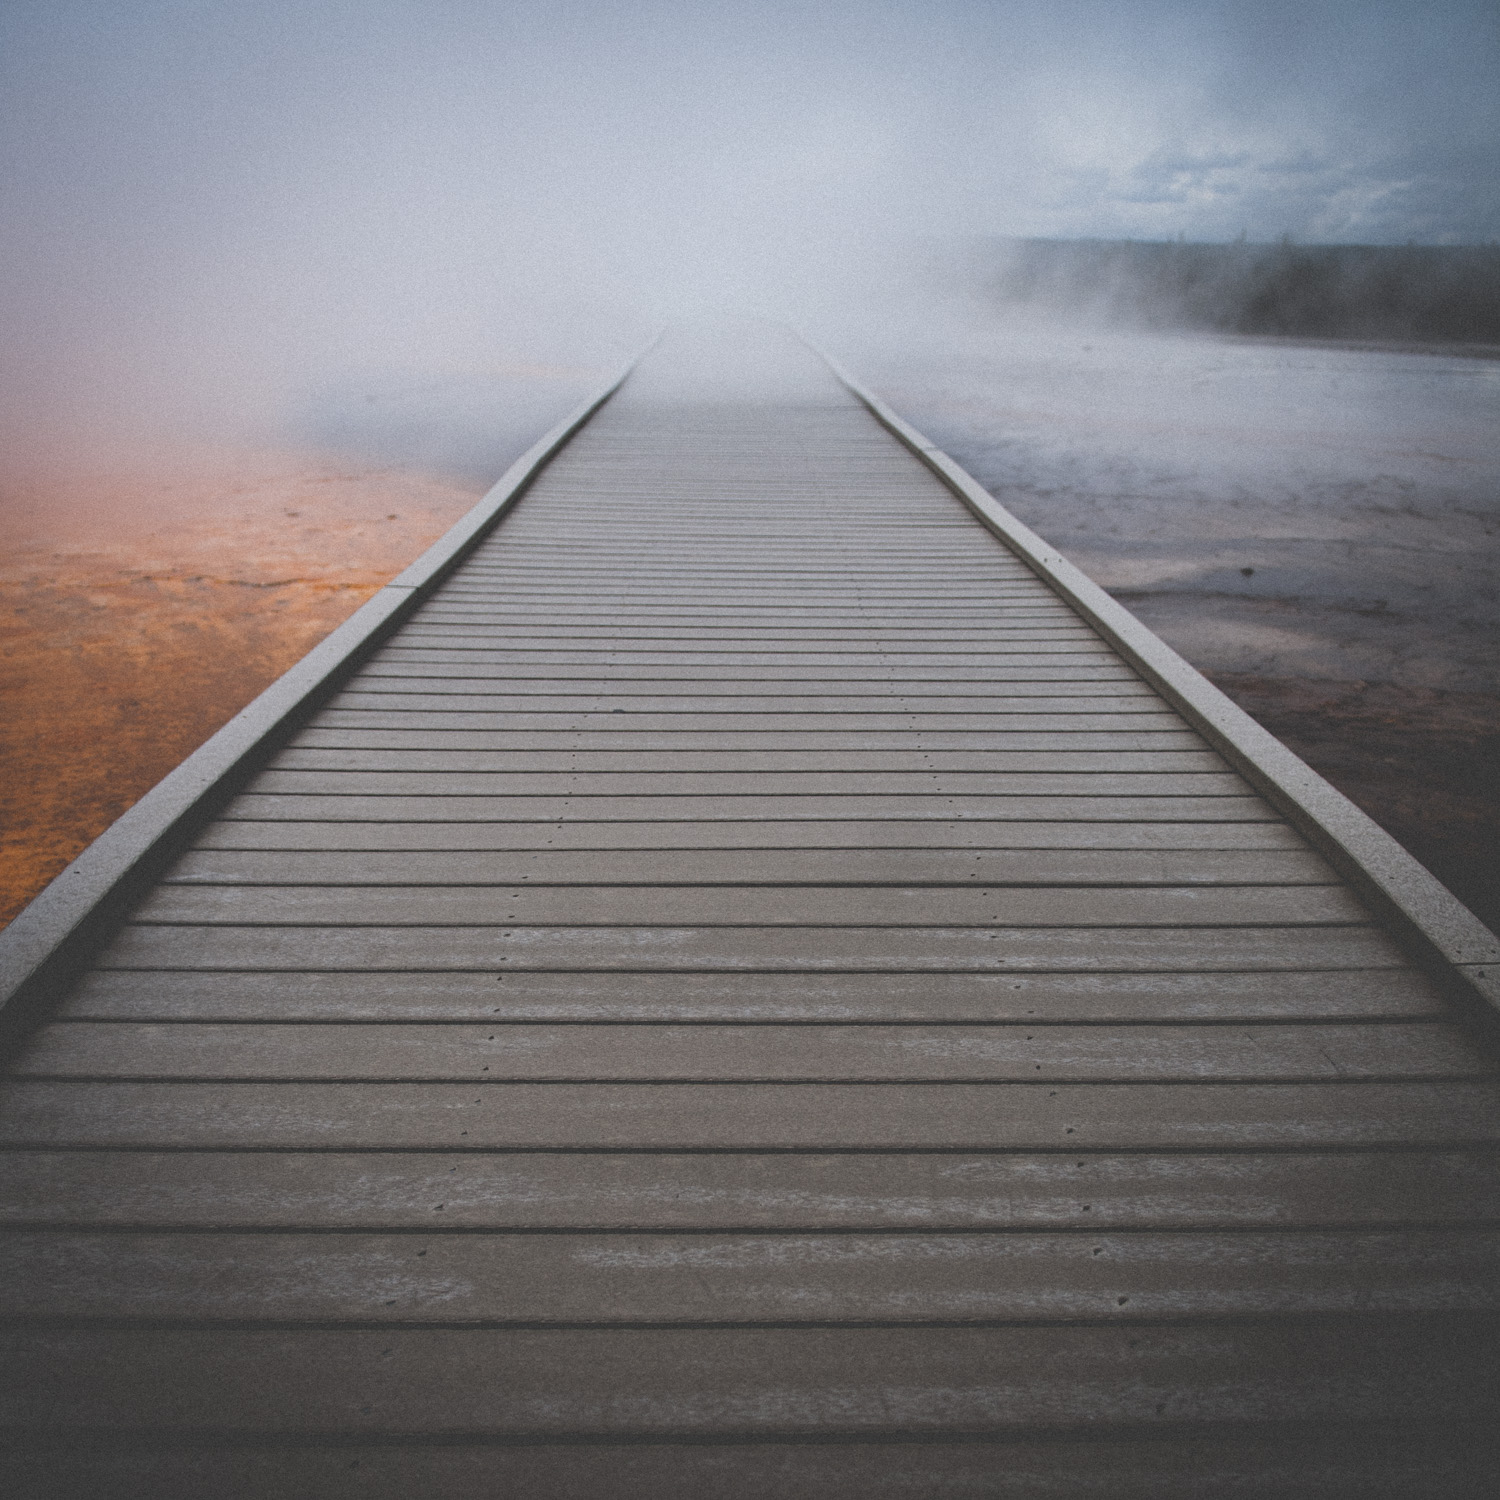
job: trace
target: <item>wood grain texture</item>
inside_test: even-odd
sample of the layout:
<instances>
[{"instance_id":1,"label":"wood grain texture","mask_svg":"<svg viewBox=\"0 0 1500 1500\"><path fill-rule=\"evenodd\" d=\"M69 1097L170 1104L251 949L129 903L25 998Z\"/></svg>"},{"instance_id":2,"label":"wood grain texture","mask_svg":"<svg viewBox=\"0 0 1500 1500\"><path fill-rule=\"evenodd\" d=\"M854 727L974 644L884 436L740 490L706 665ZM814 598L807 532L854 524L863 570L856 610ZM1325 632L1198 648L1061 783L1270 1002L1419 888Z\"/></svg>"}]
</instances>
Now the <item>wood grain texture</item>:
<instances>
[{"instance_id":1,"label":"wood grain texture","mask_svg":"<svg viewBox=\"0 0 1500 1500\"><path fill-rule=\"evenodd\" d=\"M1053 1500L1060 1494L1103 1500L1199 1500L1206 1493L1274 1495L1280 1500L1461 1500L1491 1492L1500 1473L1500 1457L1481 1431L1452 1426L1428 1435L1405 1426L1310 1426L1293 1421L1248 1433L1160 1437L990 1436L984 1440L732 1442L516 1443L441 1440L400 1445L340 1441L209 1448L198 1444L17 1450L0 1454L0 1475L16 1494L50 1500L100 1493L153 1500L261 1500L265 1496L316 1495L321 1500L407 1500L414 1495L441 1495L447 1500L491 1500L497 1493L580 1500L602 1495L627 1500L864 1500L871 1495L993 1495L1015 1500Z\"/></svg>"},{"instance_id":2,"label":"wood grain texture","mask_svg":"<svg viewBox=\"0 0 1500 1500\"><path fill-rule=\"evenodd\" d=\"M824 1154L797 1152L543 1154L539 1153L0 1151L0 1223L10 1228L405 1230L777 1231L1174 1230L1385 1228L1406 1225L1500 1226L1500 1155L1481 1149L1193 1154L1025 1153Z\"/></svg>"},{"instance_id":3,"label":"wood grain texture","mask_svg":"<svg viewBox=\"0 0 1500 1500\"><path fill-rule=\"evenodd\" d=\"M916 1437L1142 1428L1174 1433L1223 1423L1493 1421L1500 1364L1500 1319L1467 1313L1412 1319L1384 1316L1261 1327L1028 1327L970 1329L256 1330L21 1329L0 1334L0 1423L37 1432L193 1434L241 1440L258 1435L377 1437L387 1433L526 1437Z\"/></svg>"},{"instance_id":4,"label":"wood grain texture","mask_svg":"<svg viewBox=\"0 0 1500 1500\"><path fill-rule=\"evenodd\" d=\"M60 1013L77 1019L204 1021L557 1021L598 1023L645 1022L1007 1022L1046 1018L1055 1023L1386 1019L1443 1015L1444 1005L1430 981L1395 965L1371 969L1089 972L851 972L475 971L239 971L96 969L77 986Z\"/></svg>"},{"instance_id":5,"label":"wood grain texture","mask_svg":"<svg viewBox=\"0 0 1500 1500\"><path fill-rule=\"evenodd\" d=\"M645 1024L508 1025L130 1024L62 1023L43 1028L14 1065L18 1077L311 1079L530 1081L546 1080L899 1081L1294 1079L1489 1076L1486 1054L1452 1026L1389 1024L1110 1027L1028 1023L930 1026Z\"/></svg>"},{"instance_id":6,"label":"wood grain texture","mask_svg":"<svg viewBox=\"0 0 1500 1500\"><path fill-rule=\"evenodd\" d=\"M408 927L169 925L134 924L125 928L99 958L100 968L236 970L349 970L406 972L562 970L654 971L996 973L1048 971L1119 972L1222 972L1406 967L1400 948L1374 926L1201 928L809 927L530 927L519 925Z\"/></svg>"},{"instance_id":7,"label":"wood grain texture","mask_svg":"<svg viewBox=\"0 0 1500 1500\"><path fill-rule=\"evenodd\" d=\"M973 858L976 851L1047 850L1095 851L1279 851L1309 858L1305 844L1286 826L1273 820L1132 822L1076 819L1044 822L1002 818L840 819L835 817L696 821L596 821L579 815L557 822L494 821L478 822L323 821L261 820L239 815L208 826L196 841L199 850L569 851L732 850L837 851L841 853L901 857L914 849L945 858ZM250 812L243 802L231 810Z\"/></svg>"},{"instance_id":8,"label":"wood grain texture","mask_svg":"<svg viewBox=\"0 0 1500 1500\"><path fill-rule=\"evenodd\" d=\"M1455 1230L1274 1232L826 1235L464 1234L113 1234L0 1232L0 1320L98 1319L160 1323L291 1324L583 1325L1037 1323L1087 1319L1126 1323L1345 1313L1500 1312L1500 1228ZM1351 1261L1368 1267L1355 1286L1347 1273Z\"/></svg>"},{"instance_id":9,"label":"wood grain texture","mask_svg":"<svg viewBox=\"0 0 1500 1500\"><path fill-rule=\"evenodd\" d=\"M138 908L137 921L152 923L355 927L526 926L634 928L655 925L718 927L1017 928L1292 927L1363 923L1366 914L1342 886L1073 887L958 887L711 885L424 886L260 886L175 884L161 886Z\"/></svg>"},{"instance_id":10,"label":"wood grain texture","mask_svg":"<svg viewBox=\"0 0 1500 1500\"><path fill-rule=\"evenodd\" d=\"M1332 1149L1403 1145L1435 1150L1500 1145L1500 1082L1487 1081L1157 1084L1076 1083L810 1084L756 1083L293 1083L16 1080L0 1102L0 1146L103 1149L648 1150L1215 1150Z\"/></svg>"},{"instance_id":11,"label":"wood grain texture","mask_svg":"<svg viewBox=\"0 0 1500 1500\"><path fill-rule=\"evenodd\" d=\"M1306 850L1085 849L1081 850L914 849L640 850L421 851L299 852L295 850L237 850L218 847L190 852L164 877L169 884L389 886L447 885L503 886L522 881L540 885L742 886L747 885L935 886L1014 885L1029 887L1060 885L1331 885L1334 877L1325 862Z\"/></svg>"},{"instance_id":12,"label":"wood grain texture","mask_svg":"<svg viewBox=\"0 0 1500 1500\"><path fill-rule=\"evenodd\" d=\"M500 796L278 793L247 791L227 805L225 819L312 821L485 823L550 821L565 827L571 817L610 822L734 822L772 820L795 822L824 818L841 823L867 819L913 820L922 818L1094 824L1116 820L1124 822L1280 823L1263 799L1253 796L1178 797L1129 795L1097 796L868 795L686 795L663 791L655 796Z\"/></svg>"}]
</instances>

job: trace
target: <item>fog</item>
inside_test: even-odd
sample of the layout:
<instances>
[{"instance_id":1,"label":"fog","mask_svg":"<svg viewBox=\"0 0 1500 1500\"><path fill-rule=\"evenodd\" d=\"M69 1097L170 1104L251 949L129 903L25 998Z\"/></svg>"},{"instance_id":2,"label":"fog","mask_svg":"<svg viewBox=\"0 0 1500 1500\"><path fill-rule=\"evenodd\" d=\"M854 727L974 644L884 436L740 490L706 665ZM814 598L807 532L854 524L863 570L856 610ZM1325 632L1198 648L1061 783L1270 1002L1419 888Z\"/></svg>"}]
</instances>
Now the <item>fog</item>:
<instances>
[{"instance_id":1,"label":"fog","mask_svg":"<svg viewBox=\"0 0 1500 1500\"><path fill-rule=\"evenodd\" d=\"M1500 797L1489 792L1500 734L1500 364L1440 355L1308 348L1229 333L1465 337L1488 302L1500 219L1500 11L1483 0L743 0L513 0L8 0L0 9L0 563L8 713L0 717L11 912L174 763L464 511L520 450L663 326L708 328L696 393L724 388L714 333L747 316L791 319L880 389L1012 506L1345 787L1499 922ZM750 369L734 389L775 393L764 371ZM1436 297L1430 268L1459 268Z\"/></svg>"},{"instance_id":2,"label":"fog","mask_svg":"<svg viewBox=\"0 0 1500 1500\"><path fill-rule=\"evenodd\" d=\"M382 457L476 471L500 459L479 434L530 428L567 404L660 324L737 312L789 315L834 337L941 311L927 250L945 237L1000 235L1460 242L1500 233L1500 191L1495 184L1497 19L1491 6L1147 0L1139 5L888 0L723 4L366 0L356 3L12 0L0 15L0 260L0 433L10 462L184 435L351 445Z\"/></svg>"}]
</instances>

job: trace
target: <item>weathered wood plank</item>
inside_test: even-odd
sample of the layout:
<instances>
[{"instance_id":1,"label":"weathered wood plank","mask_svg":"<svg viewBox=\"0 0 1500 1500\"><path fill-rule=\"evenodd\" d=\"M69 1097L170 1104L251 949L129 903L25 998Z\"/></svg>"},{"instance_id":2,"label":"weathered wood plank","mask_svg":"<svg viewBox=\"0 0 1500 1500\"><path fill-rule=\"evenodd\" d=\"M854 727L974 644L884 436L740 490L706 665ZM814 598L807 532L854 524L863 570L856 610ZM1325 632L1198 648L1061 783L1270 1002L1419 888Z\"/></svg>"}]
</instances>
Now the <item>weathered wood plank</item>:
<instances>
[{"instance_id":1,"label":"weathered wood plank","mask_svg":"<svg viewBox=\"0 0 1500 1500\"><path fill-rule=\"evenodd\" d=\"M825 626L886 629L911 625L932 628L960 628L992 622L1002 625L1015 621L1077 623L1077 615L1055 596L1037 595L1022 599L965 606L953 604L906 607L889 603L848 606L803 603L736 605L724 600L645 605L618 598L610 604L551 605L544 610L548 623L576 627L605 623L613 627L671 625L685 628L700 625L723 629L768 627L781 631L819 629ZM461 591L446 589L412 614L413 621L533 627L542 611L532 604L514 602L505 594L482 597L465 596Z\"/></svg>"},{"instance_id":2,"label":"weathered wood plank","mask_svg":"<svg viewBox=\"0 0 1500 1500\"><path fill-rule=\"evenodd\" d=\"M488 569L473 572L461 567L445 583L445 596L499 600L538 611L574 607L609 607L618 603L670 609L720 603L746 609L825 606L853 610L888 608L916 610L954 605L965 609L1060 597L1029 574L1025 577L951 578L944 582L849 579L827 576L812 590L796 580L707 580L691 577L656 583L621 570L583 582L546 570L520 570L505 574Z\"/></svg>"},{"instance_id":3,"label":"weathered wood plank","mask_svg":"<svg viewBox=\"0 0 1500 1500\"><path fill-rule=\"evenodd\" d=\"M1327 885L1336 879L1324 861L1307 850L1173 850L1151 849L1008 850L988 849L689 850L369 851L232 850L220 846L189 851L163 878L169 884L342 885L555 885L811 885L820 884L933 886L976 885Z\"/></svg>"},{"instance_id":4,"label":"weathered wood plank","mask_svg":"<svg viewBox=\"0 0 1500 1500\"><path fill-rule=\"evenodd\" d=\"M58 1022L41 1030L11 1067L17 1077L288 1079L471 1079L489 1082L569 1080L773 1081L1228 1080L1489 1076L1493 1070L1485 1051L1453 1027L1428 1024L1077 1026L1044 1023L924 1026L819 1025L535 1025L99 1024Z\"/></svg>"},{"instance_id":5,"label":"weathered wood plank","mask_svg":"<svg viewBox=\"0 0 1500 1500\"><path fill-rule=\"evenodd\" d=\"M933 694L792 692L656 693L621 690L606 692L527 692L507 683L507 691L455 692L447 682L431 684L433 692L414 690L408 682L398 690L380 691L352 686L332 699L332 709L371 709L387 713L403 709L429 713L447 711L540 714L592 713L616 710L638 714L775 714L808 713L836 715L919 713L925 715L1058 716L1074 715L1091 718L1170 717L1149 694L1088 693L1092 684L1068 685L1049 695L1007 694L992 691Z\"/></svg>"},{"instance_id":6,"label":"weathered wood plank","mask_svg":"<svg viewBox=\"0 0 1500 1500\"><path fill-rule=\"evenodd\" d=\"M822 797L1161 798L1243 798L1250 791L1237 775L1220 771L1099 771L1064 769L1056 771L883 770L865 769L817 771L735 770L716 771L480 770L422 767L405 770L377 770L337 764L343 758L359 762L360 752L306 752L305 756L326 755L332 763L320 767L274 766L259 773L249 784L250 794L318 796L340 795L405 797L424 796L545 798L571 795L597 798ZM374 752L395 759L405 752Z\"/></svg>"},{"instance_id":7,"label":"weathered wood plank","mask_svg":"<svg viewBox=\"0 0 1500 1500\"><path fill-rule=\"evenodd\" d=\"M330 726L382 725L417 730L496 730L521 733L583 733L591 731L650 733L733 733L747 736L773 732L860 733L874 736L896 732L925 736L929 733L954 734L1080 736L1079 745L1090 745L1097 737L1183 733L1180 719L1161 711L1109 715L1032 713L929 713L922 709L851 713L825 713L815 709L765 713L675 711L658 714L606 708L559 713L514 710L492 711L473 706L441 710L389 707L372 699L369 707L328 709L317 723Z\"/></svg>"},{"instance_id":8,"label":"weathered wood plank","mask_svg":"<svg viewBox=\"0 0 1500 1500\"><path fill-rule=\"evenodd\" d=\"M358 1021L717 1022L974 1022L1013 1021L1142 1022L1415 1018L1441 1015L1446 1008L1429 982L1407 968L1245 972L1040 972L796 973L615 971L521 972L240 972L96 970L81 980L60 1012L72 1018L114 1020Z\"/></svg>"},{"instance_id":9,"label":"weathered wood plank","mask_svg":"<svg viewBox=\"0 0 1500 1500\"><path fill-rule=\"evenodd\" d=\"M655 641L682 641L690 644L741 641L762 645L854 642L866 651L873 645L921 642L947 642L965 646L999 642L1048 641L1096 641L1098 636L1074 617L1053 623L993 623L983 626L901 625L842 628L835 626L780 627L755 625L697 626L642 625L615 629L603 624L573 626L549 619L527 627L465 622L413 621L402 633L413 643L461 638L481 644L493 640L554 644L573 641L649 643Z\"/></svg>"},{"instance_id":10,"label":"weathered wood plank","mask_svg":"<svg viewBox=\"0 0 1500 1500\"><path fill-rule=\"evenodd\" d=\"M1077 928L665 927L278 927L139 924L125 927L100 957L101 968L272 969L393 971L650 970L1005 972L1034 970L1135 971L1212 971L1406 968L1406 960L1394 942L1376 927Z\"/></svg>"},{"instance_id":11,"label":"weathered wood plank","mask_svg":"<svg viewBox=\"0 0 1500 1500\"><path fill-rule=\"evenodd\" d=\"M830 751L787 749L759 750L614 750L512 751L426 745L422 748L310 745L288 745L269 764L273 770L372 770L410 772L469 772L578 775L584 773L641 774L681 773L746 774L923 774L935 771L976 775L1003 773L1053 774L1227 774L1223 762L1209 750L1038 750L845 749ZM1237 789L1245 785L1236 777L1232 783Z\"/></svg>"},{"instance_id":12,"label":"weathered wood plank","mask_svg":"<svg viewBox=\"0 0 1500 1500\"><path fill-rule=\"evenodd\" d=\"M1159 701L1143 683L1123 678L1038 679L1028 678L996 682L991 676L932 676L924 679L807 677L779 678L767 673L742 682L713 675L622 678L596 671L591 675L518 678L503 669L467 677L423 672L394 676L389 673L359 674L349 680L345 692L493 696L569 696L707 698L866 698L901 703L911 699L964 697L982 702L1038 698L1053 700L1085 696Z\"/></svg>"},{"instance_id":13,"label":"weathered wood plank","mask_svg":"<svg viewBox=\"0 0 1500 1500\"><path fill-rule=\"evenodd\" d=\"M473 664L477 670L514 663L517 667L608 666L681 669L690 673L707 669L734 668L787 674L842 672L846 668L889 669L898 676L930 669L997 671L1003 681L1006 668L1022 668L1122 666L1119 657L1100 644L995 649L978 652L872 650L864 653L842 651L834 653L708 649L692 651L568 649L542 650L495 646L468 649L456 644L419 646L407 643L399 636L370 658L370 662Z\"/></svg>"},{"instance_id":14,"label":"weathered wood plank","mask_svg":"<svg viewBox=\"0 0 1500 1500\"><path fill-rule=\"evenodd\" d=\"M496 1494L556 1497L610 1496L610 1500L857 1500L883 1493L907 1495L996 1494L1011 1500L1053 1500L1061 1493L1091 1500L1195 1500L1236 1491L1286 1500L1457 1500L1491 1491L1500 1472L1494 1448L1480 1432L1447 1426L1426 1435L1389 1424L1378 1428L1256 1422L1254 1431L1206 1436L938 1441L525 1443L453 1442L296 1444L212 1449L195 1444L153 1448L121 1438L120 1446L12 1451L0 1456L0 1474L13 1494L59 1500L113 1492L162 1500L264 1500L265 1496L316 1495L321 1500L407 1500L414 1495L440 1495L446 1500L492 1500Z\"/></svg>"},{"instance_id":15,"label":"weathered wood plank","mask_svg":"<svg viewBox=\"0 0 1500 1500\"><path fill-rule=\"evenodd\" d=\"M46 1081L15 1080L0 1096L0 1145L39 1148L490 1150L940 1150L1319 1150L1397 1145L1445 1150L1500 1143L1500 1082L1140 1083L711 1084Z\"/></svg>"},{"instance_id":16,"label":"weathered wood plank","mask_svg":"<svg viewBox=\"0 0 1500 1500\"><path fill-rule=\"evenodd\" d=\"M0 1232L0 1319L247 1323L614 1325L1055 1322L1065 1319L1124 1322L1353 1313L1500 1312L1500 1229L1455 1230L1071 1233L840 1235L444 1234L109 1234Z\"/></svg>"},{"instance_id":17,"label":"weathered wood plank","mask_svg":"<svg viewBox=\"0 0 1500 1500\"><path fill-rule=\"evenodd\" d=\"M1103 928L1294 926L1361 923L1369 917L1344 886L1062 887L727 886L517 886L506 887L161 885L139 905L135 919L142 922L280 925L461 926L516 923L527 926L821 927L866 926Z\"/></svg>"},{"instance_id":18,"label":"weathered wood plank","mask_svg":"<svg viewBox=\"0 0 1500 1500\"><path fill-rule=\"evenodd\" d=\"M702 662L696 653L679 653L668 661L634 661L623 664L631 670L615 675L610 661L580 655L574 659L523 658L513 663L491 661L460 648L417 659L377 664L382 668L352 675L346 685L350 692L477 694L667 695L674 696L838 695L904 698L908 696L1035 697L1134 697L1159 702L1140 682L1120 673L1105 673L1093 659L1070 654L1060 658L1066 670L1054 672L1032 662L999 655L994 660L883 665L879 660L851 662L847 675L833 662L803 661L784 666L754 653L742 653L731 663Z\"/></svg>"},{"instance_id":19,"label":"weathered wood plank","mask_svg":"<svg viewBox=\"0 0 1500 1500\"><path fill-rule=\"evenodd\" d=\"M512 652L543 660L549 655L571 659L586 653L700 662L719 656L770 663L782 658L807 662L822 660L835 669L842 660L877 662L908 656L915 660L937 656L957 661L1006 656L1016 659L1083 656L1091 658L1100 653L1100 639L1093 634L1054 634L1009 632L978 641L965 634L941 639L892 638L879 643L861 637L842 642L823 638L772 640L753 635L715 640L702 638L648 640L640 636L559 638L551 635L497 632L485 639L467 630L430 631L403 637L407 644L455 651Z\"/></svg>"},{"instance_id":20,"label":"weathered wood plank","mask_svg":"<svg viewBox=\"0 0 1500 1500\"><path fill-rule=\"evenodd\" d=\"M243 792L224 809L224 819L418 823L554 822L565 826L569 819L630 823L699 821L706 824L772 820L799 823L824 819L846 825L851 821L932 819L938 825L957 818L983 822L1044 820L1092 825L1117 821L1135 824L1179 821L1223 825L1242 822L1283 824L1258 796L970 796L954 795L696 796L669 794L654 796L539 796L327 795Z\"/></svg>"},{"instance_id":21,"label":"weathered wood plank","mask_svg":"<svg viewBox=\"0 0 1500 1500\"><path fill-rule=\"evenodd\" d=\"M426 623L520 626L530 634L539 619L572 627L606 624L612 627L669 625L684 628L699 625L757 630L762 626L815 631L823 627L858 628L869 625L885 628L912 626L932 628L1045 623L1076 623L1076 615L1060 600L1045 595L945 603L876 599L815 603L790 599L738 602L727 599L655 599L629 595L578 602L518 600L510 591L482 591L449 587L412 616Z\"/></svg>"},{"instance_id":22,"label":"weathered wood plank","mask_svg":"<svg viewBox=\"0 0 1500 1500\"><path fill-rule=\"evenodd\" d=\"M519 750L535 753L623 751L648 752L725 751L939 751L1002 756L1055 751L1060 756L1089 753L1196 752L1204 747L1185 731L1165 730L1083 734L888 729L858 732L809 729L760 732L619 729L574 730L413 728L409 715L343 711L304 728L288 745L335 748Z\"/></svg>"},{"instance_id":23,"label":"weathered wood plank","mask_svg":"<svg viewBox=\"0 0 1500 1500\"><path fill-rule=\"evenodd\" d=\"M411 677L442 679L484 678L524 682L540 679L609 681L613 682L701 680L707 678L724 683L763 681L785 683L811 680L847 683L871 681L902 685L935 681L1013 683L1138 682L1131 669L1106 657L1082 657L1074 653L1048 665L1017 663L1009 653L983 665L969 658L962 663L914 665L849 664L835 676L828 666L800 660L793 664L767 665L743 658L708 668L691 659L656 663L600 661L585 654L576 662L488 660L468 651L393 647L366 660L350 680L364 683Z\"/></svg>"},{"instance_id":24,"label":"weathered wood plank","mask_svg":"<svg viewBox=\"0 0 1500 1500\"><path fill-rule=\"evenodd\" d=\"M489 821L461 823L252 820L252 812L242 804L232 804L228 817L207 827L196 842L200 849L570 850L751 850L929 851L1074 850L1270 850L1306 852L1300 838L1277 821L1028 821L995 819L891 819L858 821L833 817L773 820L602 822L574 816L562 822Z\"/></svg>"},{"instance_id":25,"label":"weathered wood plank","mask_svg":"<svg viewBox=\"0 0 1500 1500\"><path fill-rule=\"evenodd\" d=\"M130 1430L243 1439L255 1434L347 1435L413 1434L576 1438L597 1435L831 1437L1104 1430L1122 1425L1173 1430L1209 1423L1493 1421L1500 1356L1495 1317L1467 1312L1420 1319L1354 1318L1328 1323L972 1329L352 1330L313 1331L21 1329L0 1333L0 1424L36 1433L122 1435Z\"/></svg>"},{"instance_id":26,"label":"weathered wood plank","mask_svg":"<svg viewBox=\"0 0 1500 1500\"><path fill-rule=\"evenodd\" d=\"M960 1154L656 1153L552 1154L253 1152L0 1152L0 1226L159 1229L324 1229L767 1230L1182 1230L1500 1225L1500 1153L1482 1149L1464 1152L1382 1151L1186 1154Z\"/></svg>"}]
</instances>

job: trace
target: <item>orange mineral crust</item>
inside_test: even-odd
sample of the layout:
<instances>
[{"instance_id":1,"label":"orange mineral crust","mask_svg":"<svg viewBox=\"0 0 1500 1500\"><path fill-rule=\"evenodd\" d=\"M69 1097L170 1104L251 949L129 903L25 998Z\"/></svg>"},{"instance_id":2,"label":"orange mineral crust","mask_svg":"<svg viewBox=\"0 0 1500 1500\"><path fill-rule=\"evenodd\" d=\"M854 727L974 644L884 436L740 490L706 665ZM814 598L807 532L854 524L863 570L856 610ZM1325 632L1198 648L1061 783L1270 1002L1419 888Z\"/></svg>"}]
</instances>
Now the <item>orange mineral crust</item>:
<instances>
[{"instance_id":1,"label":"orange mineral crust","mask_svg":"<svg viewBox=\"0 0 1500 1500\"><path fill-rule=\"evenodd\" d=\"M0 480L0 762L0 922L7 922L95 836L475 503L476 491L451 480L292 453L184 451Z\"/></svg>"}]
</instances>

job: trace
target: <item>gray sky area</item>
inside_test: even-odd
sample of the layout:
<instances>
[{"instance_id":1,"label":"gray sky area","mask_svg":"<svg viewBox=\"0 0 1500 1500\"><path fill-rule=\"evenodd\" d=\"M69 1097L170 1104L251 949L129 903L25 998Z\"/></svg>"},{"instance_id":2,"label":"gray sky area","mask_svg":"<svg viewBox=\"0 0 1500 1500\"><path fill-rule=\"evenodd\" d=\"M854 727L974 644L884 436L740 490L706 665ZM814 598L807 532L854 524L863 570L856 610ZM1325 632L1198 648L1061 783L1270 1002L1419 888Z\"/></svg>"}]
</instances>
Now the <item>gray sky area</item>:
<instances>
[{"instance_id":1,"label":"gray sky area","mask_svg":"<svg viewBox=\"0 0 1500 1500\"><path fill-rule=\"evenodd\" d=\"M829 3L341 0L10 0L0 11L0 310L7 326L0 390L9 440L127 427L153 411L219 419L268 410L283 394L354 370L454 371L527 360L594 366L612 362L662 319L717 309L833 308L848 316L878 317L894 246L924 236L1009 235L1449 243L1500 237L1500 11L1491 0L1048 0L833 0Z\"/></svg>"}]
</instances>

